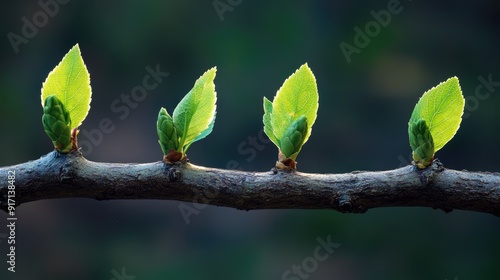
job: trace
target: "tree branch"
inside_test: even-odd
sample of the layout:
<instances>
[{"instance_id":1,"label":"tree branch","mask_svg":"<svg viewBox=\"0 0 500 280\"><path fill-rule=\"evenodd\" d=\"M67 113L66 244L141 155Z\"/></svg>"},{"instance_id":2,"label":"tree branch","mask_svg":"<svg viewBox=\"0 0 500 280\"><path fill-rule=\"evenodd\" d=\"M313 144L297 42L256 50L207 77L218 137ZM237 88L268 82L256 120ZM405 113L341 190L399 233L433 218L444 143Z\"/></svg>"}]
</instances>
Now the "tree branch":
<instances>
[{"instance_id":1,"label":"tree branch","mask_svg":"<svg viewBox=\"0 0 500 280\"><path fill-rule=\"evenodd\" d=\"M151 199L174 200L207 204L247 210L258 209L329 209L351 213L363 213L372 208L396 206L413 206L430 207L448 212L454 209L458 209L489 213L500 217L500 173L458 171L445 169L439 161L435 161L431 167L421 171L412 166L408 166L394 170L374 172L356 171L345 174L311 174L296 172L273 171L257 173L201 167L190 164L175 165L171 166L161 162L138 164L101 163L88 161L77 152L62 154L54 151L36 160L12 166L0 168L1 185L0 190L1 200L0 207L6 211L8 202L8 179L9 171L15 171L15 205L45 199L77 197L93 198L98 200L121 199Z\"/></svg>"}]
</instances>

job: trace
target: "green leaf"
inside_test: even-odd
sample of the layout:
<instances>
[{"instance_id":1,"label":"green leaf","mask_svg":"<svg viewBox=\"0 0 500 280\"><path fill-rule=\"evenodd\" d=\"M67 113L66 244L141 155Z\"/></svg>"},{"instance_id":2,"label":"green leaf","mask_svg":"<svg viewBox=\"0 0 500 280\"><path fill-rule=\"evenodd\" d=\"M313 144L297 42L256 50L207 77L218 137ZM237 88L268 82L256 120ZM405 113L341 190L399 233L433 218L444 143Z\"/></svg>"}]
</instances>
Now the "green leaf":
<instances>
[{"instance_id":1,"label":"green leaf","mask_svg":"<svg viewBox=\"0 0 500 280\"><path fill-rule=\"evenodd\" d=\"M303 114L307 119L308 131L304 138L303 143L307 142L317 115L319 97L315 78L311 70L306 63L300 67L297 71L287 78L282 86L278 91L273 101L271 120L273 133L278 141L282 139L289 126Z\"/></svg>"},{"instance_id":2,"label":"green leaf","mask_svg":"<svg viewBox=\"0 0 500 280\"><path fill-rule=\"evenodd\" d=\"M465 103L457 77L452 77L429 90L420 98L414 109L409 122L409 127L416 125L420 119L424 119L428 127L434 143L434 153L441 149L447 142L453 138L460 125Z\"/></svg>"},{"instance_id":3,"label":"green leaf","mask_svg":"<svg viewBox=\"0 0 500 280\"><path fill-rule=\"evenodd\" d=\"M175 127L180 138L178 150L180 152L185 153L192 143L206 137L212 130L215 118L216 110L216 96L214 80L216 75L216 66L207 71L196 81L194 86L180 102L175 109L173 113L173 119Z\"/></svg>"},{"instance_id":4,"label":"green leaf","mask_svg":"<svg viewBox=\"0 0 500 280\"><path fill-rule=\"evenodd\" d=\"M91 95L90 78L89 74L82 58L78 44L76 44L63 58L59 64L49 73L41 89L41 95L42 107L44 107L44 103L48 96L52 95L56 96L68 111L72 121L71 125L71 129L79 127L87 115L90 108Z\"/></svg>"},{"instance_id":5,"label":"green leaf","mask_svg":"<svg viewBox=\"0 0 500 280\"><path fill-rule=\"evenodd\" d=\"M266 134L274 144L278 147L280 146L279 142L274 134L272 124L272 113L273 105L270 100L268 100L265 96L264 99L264 103L263 101L264 107L264 111L265 113L263 117L264 129L264 131Z\"/></svg>"},{"instance_id":6,"label":"green leaf","mask_svg":"<svg viewBox=\"0 0 500 280\"><path fill-rule=\"evenodd\" d=\"M278 159L275 167L279 169L292 170L296 170L296 164L295 160L303 145L308 139L317 116L318 104L319 97L315 78L311 70L305 63L289 77L285 81L271 103L265 96L263 100L264 114L263 119L264 127L264 131L271 141L279 148Z\"/></svg>"}]
</instances>

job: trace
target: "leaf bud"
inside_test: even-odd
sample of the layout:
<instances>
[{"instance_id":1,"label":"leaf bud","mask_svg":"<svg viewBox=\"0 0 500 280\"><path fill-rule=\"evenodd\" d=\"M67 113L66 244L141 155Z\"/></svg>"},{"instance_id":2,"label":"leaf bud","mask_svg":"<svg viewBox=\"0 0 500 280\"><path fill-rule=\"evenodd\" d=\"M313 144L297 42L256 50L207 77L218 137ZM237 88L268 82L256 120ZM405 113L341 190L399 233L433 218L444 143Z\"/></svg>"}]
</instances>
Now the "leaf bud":
<instances>
[{"instance_id":1,"label":"leaf bud","mask_svg":"<svg viewBox=\"0 0 500 280\"><path fill-rule=\"evenodd\" d=\"M307 119L305 115L302 115L294 121L290 125L285 132L280 142L280 150L283 155L288 158L295 160L304 142L304 140L307 134L308 128L307 123Z\"/></svg>"},{"instance_id":2,"label":"leaf bud","mask_svg":"<svg viewBox=\"0 0 500 280\"><path fill-rule=\"evenodd\" d=\"M54 95L49 95L45 100L44 104L42 120L43 126L45 131L52 141L54 146L56 150L63 153L67 153L73 148L71 137L71 119L69 113L66 109L63 103Z\"/></svg>"},{"instance_id":3,"label":"leaf bud","mask_svg":"<svg viewBox=\"0 0 500 280\"><path fill-rule=\"evenodd\" d=\"M429 166L432 162L434 158L434 144L432 136L429 127L424 119L420 119L414 123L410 123L408 131L409 133L410 145L414 153L412 153L414 161L418 168L423 169Z\"/></svg>"},{"instance_id":4,"label":"leaf bud","mask_svg":"<svg viewBox=\"0 0 500 280\"><path fill-rule=\"evenodd\" d=\"M165 108L161 108L158 115L157 126L157 132L159 139L159 143L165 156L172 150L177 150L178 146L178 136L172 118L168 113Z\"/></svg>"}]
</instances>

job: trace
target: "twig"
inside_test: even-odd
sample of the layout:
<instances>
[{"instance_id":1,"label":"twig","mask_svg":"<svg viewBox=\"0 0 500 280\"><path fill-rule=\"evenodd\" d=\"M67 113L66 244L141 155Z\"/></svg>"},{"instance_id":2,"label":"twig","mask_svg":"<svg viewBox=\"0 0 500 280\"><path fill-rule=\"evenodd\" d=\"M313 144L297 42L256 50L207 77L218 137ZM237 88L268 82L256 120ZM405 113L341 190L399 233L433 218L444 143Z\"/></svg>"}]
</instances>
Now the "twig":
<instances>
[{"instance_id":1,"label":"twig","mask_svg":"<svg viewBox=\"0 0 500 280\"><path fill-rule=\"evenodd\" d=\"M372 208L399 206L411 206L430 207L448 212L454 209L458 209L489 213L500 217L500 173L457 171L444 168L439 161L435 161L432 166L422 171L418 170L412 165L393 170L373 172L357 171L345 174L311 174L296 172L273 171L257 173L201 167L190 164L168 165L162 162L138 164L101 163L88 161L78 152L63 154L54 151L36 160L12 166L0 168L0 178L4 178L0 188L1 201L0 207L6 211L8 190L7 178L9 171L15 171L15 204L19 205L27 202L45 199L80 197L102 200L119 199L153 199L192 202L249 210L258 209L330 209L350 213L363 213Z\"/></svg>"}]
</instances>

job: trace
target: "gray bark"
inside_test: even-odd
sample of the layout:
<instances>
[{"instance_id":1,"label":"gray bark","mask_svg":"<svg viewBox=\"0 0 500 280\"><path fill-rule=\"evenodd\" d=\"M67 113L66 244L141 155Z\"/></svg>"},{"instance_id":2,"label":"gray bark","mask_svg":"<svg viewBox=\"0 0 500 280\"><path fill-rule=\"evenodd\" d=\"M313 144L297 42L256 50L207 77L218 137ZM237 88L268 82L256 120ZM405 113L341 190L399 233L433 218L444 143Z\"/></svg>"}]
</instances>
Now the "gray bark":
<instances>
[{"instance_id":1,"label":"gray bark","mask_svg":"<svg viewBox=\"0 0 500 280\"><path fill-rule=\"evenodd\" d=\"M201 167L189 163L173 165L168 165L160 161L152 163L138 164L100 163L87 160L77 152L62 154L54 151L36 160L12 166L0 167L0 198L0 207L6 211L8 204L8 179L9 171L15 171L15 205L45 199L80 197L100 200L121 199L153 199L192 202L249 210L258 209L331 209L342 212L363 213L372 208L398 206L411 206L430 207L448 212L454 209L458 209L489 213L500 217L500 173L458 171L444 168L439 161L435 161L432 166L424 170L419 170L411 165L393 170L372 172L366 171L356 171L344 174L312 174L271 170L267 172L248 172Z\"/></svg>"}]
</instances>

